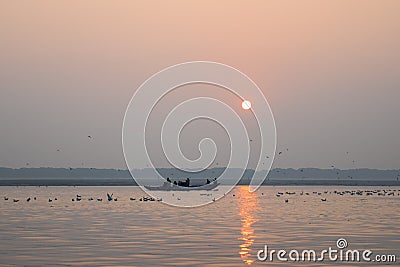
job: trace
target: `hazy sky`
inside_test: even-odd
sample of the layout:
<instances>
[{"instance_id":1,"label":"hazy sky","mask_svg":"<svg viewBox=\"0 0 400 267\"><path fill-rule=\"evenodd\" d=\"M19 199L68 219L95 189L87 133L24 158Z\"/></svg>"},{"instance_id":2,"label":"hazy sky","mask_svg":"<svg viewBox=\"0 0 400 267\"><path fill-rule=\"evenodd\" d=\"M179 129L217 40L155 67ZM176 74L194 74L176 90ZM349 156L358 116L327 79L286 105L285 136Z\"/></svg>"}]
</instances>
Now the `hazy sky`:
<instances>
[{"instance_id":1,"label":"hazy sky","mask_svg":"<svg viewBox=\"0 0 400 267\"><path fill-rule=\"evenodd\" d=\"M281 1L27 1L3 1L0 7L0 166L16 167L27 166L72 166L125 168L121 143L121 126L126 107L136 88L151 75L170 65L193 60L209 60L228 64L246 73L261 87L271 106L277 124L278 150L287 151L275 160L274 167L328 167L333 164L341 168L365 167L384 168L400 168L400 1Z\"/></svg>"}]
</instances>

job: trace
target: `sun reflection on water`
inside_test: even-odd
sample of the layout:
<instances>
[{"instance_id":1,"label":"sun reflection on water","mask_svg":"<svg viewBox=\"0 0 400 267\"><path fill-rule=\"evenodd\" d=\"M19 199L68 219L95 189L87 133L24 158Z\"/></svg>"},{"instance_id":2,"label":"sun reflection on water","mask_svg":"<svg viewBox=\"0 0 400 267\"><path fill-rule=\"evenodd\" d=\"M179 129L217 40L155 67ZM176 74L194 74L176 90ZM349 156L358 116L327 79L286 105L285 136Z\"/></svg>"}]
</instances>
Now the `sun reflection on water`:
<instances>
[{"instance_id":1,"label":"sun reflection on water","mask_svg":"<svg viewBox=\"0 0 400 267\"><path fill-rule=\"evenodd\" d=\"M255 238L254 227L253 229L252 225L259 220L256 218L258 207L258 199L256 193L252 192L249 192L249 188L246 186L237 187L237 199L239 206L239 214L241 218L242 227L241 228L241 237L238 239L243 242L240 246L239 254L244 263L251 265L255 260L250 258L251 256L251 246L253 245Z\"/></svg>"}]
</instances>

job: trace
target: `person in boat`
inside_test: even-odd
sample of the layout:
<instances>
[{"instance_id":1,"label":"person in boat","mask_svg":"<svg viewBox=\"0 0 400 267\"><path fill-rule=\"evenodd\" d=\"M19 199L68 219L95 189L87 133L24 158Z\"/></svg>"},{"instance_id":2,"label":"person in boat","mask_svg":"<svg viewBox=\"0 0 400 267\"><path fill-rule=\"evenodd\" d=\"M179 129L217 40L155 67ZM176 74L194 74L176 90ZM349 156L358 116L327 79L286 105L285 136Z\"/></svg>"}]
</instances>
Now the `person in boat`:
<instances>
[{"instance_id":1,"label":"person in boat","mask_svg":"<svg viewBox=\"0 0 400 267\"><path fill-rule=\"evenodd\" d=\"M190 185L190 179L188 178L183 182L184 181L179 181L178 184L178 186L187 187L191 186Z\"/></svg>"}]
</instances>

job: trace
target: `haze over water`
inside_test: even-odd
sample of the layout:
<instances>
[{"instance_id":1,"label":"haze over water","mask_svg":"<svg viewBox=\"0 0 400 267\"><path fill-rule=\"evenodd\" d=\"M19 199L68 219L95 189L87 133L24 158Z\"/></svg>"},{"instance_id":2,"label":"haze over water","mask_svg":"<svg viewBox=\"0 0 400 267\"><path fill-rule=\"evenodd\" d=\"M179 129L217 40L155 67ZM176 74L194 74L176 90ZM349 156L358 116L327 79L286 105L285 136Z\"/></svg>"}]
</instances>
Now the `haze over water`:
<instances>
[{"instance_id":1,"label":"haze over water","mask_svg":"<svg viewBox=\"0 0 400 267\"><path fill-rule=\"evenodd\" d=\"M222 199L210 205L196 208L176 208L157 202L142 202L138 200L144 193L137 187L0 187L0 254L1 266L49 266L62 265L117 266L185 266L216 265L220 266L269 265L284 265L280 262L258 262L256 253L266 245L273 249L311 249L320 250L335 247L337 238L346 238L351 249L368 249L381 254L396 254L399 259L400 212L398 191L393 196L337 195L333 191L388 189L400 191L400 187L359 187L262 187L254 193L249 193L247 186L239 186ZM112 192L118 201L107 202L106 192ZM297 192L293 195L276 196L277 192ZM321 263L300 263L301 266L316 266ZM82 196L82 201L70 201L78 194ZM324 261L324 266L344 264ZM25 201L29 196L38 200ZM172 192L177 197L181 196L179 192ZM2 196L9 196L9 201L4 200ZM359 263L353 263L348 266L359 266ZM101 203L95 198L104 198ZM16 204L11 199L20 199ZM320 196L312 192L321 192ZM132 202L129 197L136 197ZM327 198L325 203L320 198ZM95 200L89 201L90 196Z\"/></svg>"},{"instance_id":2,"label":"haze over water","mask_svg":"<svg viewBox=\"0 0 400 267\"><path fill-rule=\"evenodd\" d=\"M267 170L274 157L270 182L309 182L308 178L318 179L319 167L331 181L359 183L365 177L377 183L388 179L398 186L400 159L400 104L400 0L294 1L275 0L247 1L48 1L0 1L0 166L19 169L0 170L22 183L45 183L52 175L43 175L41 167L62 169L56 177L66 179L70 184L88 182L90 177L116 182L125 169L162 168L178 169L161 149L169 142L162 142L161 135L163 125L170 112L188 99L210 97L226 104L239 116L248 131L248 137L242 138L235 144L250 143L251 153L246 167L235 163L234 168L255 169L258 165ZM189 209L172 207L158 201L146 202L137 200L145 194L137 187L21 187L0 186L0 266L201 266L288 265L280 262L258 262L255 254L266 245L271 249L335 249L338 238L346 238L350 249L369 249L376 253L400 255L400 197L399 187L263 187L251 194L244 185L237 187L225 197L209 205ZM125 135L149 146L142 153L133 146L134 164L128 167L122 146L122 127L128 104L142 83L168 66L196 60L217 62L228 65L244 73L258 86L262 95L252 94L249 86L241 85L242 96L212 84L188 84L171 91L153 106L152 112L144 112L151 102L141 98L134 113L145 119ZM197 119L182 129L179 139L180 154L194 161L202 154L199 144L205 137L216 141L218 152L206 175L200 174L196 177L214 179L230 160L230 152L238 148L229 143L231 135L213 120ZM264 94L273 113L277 151L261 152L263 137L257 129L260 125L255 111L267 106L259 103ZM395 195L335 194L334 190L349 191L358 190L392 189ZM185 193L164 191L162 196L183 204L192 200ZM193 197L210 201L223 195L224 190L194 193ZM231 117L202 104L198 109L222 116L221 123ZM321 263L301 263L300 266L341 265L345 263L325 261ZM140 95L156 100L155 86ZM252 103L252 108L243 111L241 103L245 99ZM374 174L364 168L388 171L385 176ZM173 180L185 177L169 171L167 175ZM9 186L8 175L2 175L0 184ZM146 133L145 143L135 137L135 133ZM107 201L106 192L113 193L117 201ZM72 201L78 194L82 196L82 201ZM172 134L165 140L178 140ZM244 149L238 149L239 155L245 155ZM360 263L345 264L358 267ZM54 179L56 185L63 179Z\"/></svg>"}]
</instances>

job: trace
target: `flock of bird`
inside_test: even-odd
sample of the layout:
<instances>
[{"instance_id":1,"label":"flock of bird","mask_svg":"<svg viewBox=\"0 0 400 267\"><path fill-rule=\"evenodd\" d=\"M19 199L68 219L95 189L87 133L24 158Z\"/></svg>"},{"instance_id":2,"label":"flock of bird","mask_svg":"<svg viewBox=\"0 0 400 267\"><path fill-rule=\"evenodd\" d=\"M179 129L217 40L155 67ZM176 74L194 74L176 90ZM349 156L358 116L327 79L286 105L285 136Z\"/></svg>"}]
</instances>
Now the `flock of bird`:
<instances>
[{"instance_id":1,"label":"flock of bird","mask_svg":"<svg viewBox=\"0 0 400 267\"><path fill-rule=\"evenodd\" d=\"M151 202L158 201L158 202L162 201L162 198L156 198L144 196L138 199L138 201L145 202L149 201ZM118 201L118 197L113 197L113 194L111 194L107 193L107 201ZM76 197L72 198L71 201L74 202L78 202L83 200L82 196L77 194ZM26 197L26 202L30 202L32 200L36 201L38 197L28 197L27 199ZM54 198L48 198L47 202L51 202L56 201L59 199L56 197ZM19 199L15 198L11 200L15 203L20 201ZM96 198L90 197L86 199L88 200L86 201L92 201ZM130 201L134 201L137 199L133 197L130 197L129 199ZM100 202L103 201L103 198L97 198L95 199ZM9 200L9 197L5 196L4 198L5 202Z\"/></svg>"},{"instance_id":2,"label":"flock of bird","mask_svg":"<svg viewBox=\"0 0 400 267\"><path fill-rule=\"evenodd\" d=\"M276 151L276 156L282 156L283 153L285 152L285 153L289 152L289 148L287 148L285 149ZM94 140L94 137L91 135L87 135L87 138L90 140ZM348 151L347 150L346 154L347 158L350 155ZM61 152L61 149L59 148L56 149L57 152ZM355 160L351 160L351 161L354 165L356 161ZM333 165L329 166L334 169L336 167ZM268 155L266 155L266 158L268 159L271 157ZM219 165L218 162L213 163L217 166ZM26 162L26 166L28 166L30 165L29 161L27 164ZM250 142L253 142L253 139L249 139ZM73 170L73 168L71 167L68 168L71 170ZM84 164L85 163L81 163L82 167ZM263 162L263 166L265 163L266 162ZM149 165L146 166L149 167ZM94 168L89 168L92 169Z\"/></svg>"},{"instance_id":3,"label":"flock of bird","mask_svg":"<svg viewBox=\"0 0 400 267\"><path fill-rule=\"evenodd\" d=\"M339 195L341 196L348 195L355 196L353 195L362 196L365 194L367 196L395 196L397 190L397 196L400 196L400 189L377 189L375 190L354 190L336 191L338 190L330 191L326 191L320 192L314 191L311 193L302 191L298 194L302 196L305 195L315 195L319 196L333 194ZM276 197L280 197L286 195L294 195L297 193L295 192L277 192ZM327 198L325 197L320 199L322 202L326 202ZM289 203L289 199L285 198L285 203Z\"/></svg>"},{"instance_id":4,"label":"flock of bird","mask_svg":"<svg viewBox=\"0 0 400 267\"><path fill-rule=\"evenodd\" d=\"M396 196L394 195L400 196L400 189L376 189L374 190L350 190L340 191L336 190L332 191L327 191L317 192L319 191L307 192L302 191L297 195L303 196L303 195L307 196L312 195L320 196L320 201L324 202L328 201L327 196L332 195L336 195L343 196L347 195L352 196ZM151 202L159 202L163 201L162 198L156 198L145 196L139 198L131 197L129 199L130 201ZM298 192L285 191L287 192L277 192L275 196L279 198L285 196L296 195ZM107 193L107 201L118 201L118 197L113 197L113 194ZM78 202L84 200L81 195L77 194L74 198L71 199L72 202ZM96 200L100 202L103 201L103 198L96 198L90 197L85 200L90 201ZM38 197L28 197L25 202L29 202L33 200L36 201ZM48 198L48 202L58 201L57 197L53 198ZM200 196L212 196L212 193L201 193ZM284 202L289 204L289 199L285 197ZM19 202L19 199L15 198L11 200L14 202ZM8 201L9 197L5 196L3 200ZM232 194L233 197L236 197L236 194ZM264 196L263 191L260 195ZM211 201L215 201L214 197ZM177 198L179 201L180 199L178 196ZM171 195L174 196L174 194Z\"/></svg>"}]
</instances>

